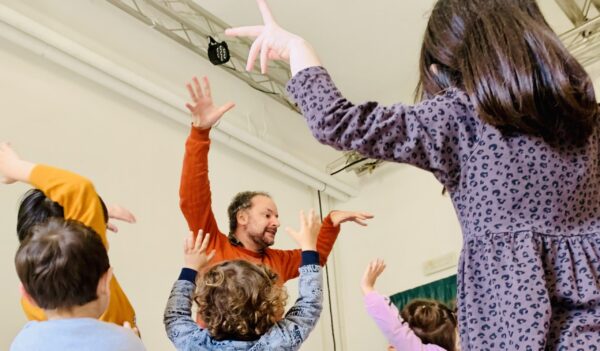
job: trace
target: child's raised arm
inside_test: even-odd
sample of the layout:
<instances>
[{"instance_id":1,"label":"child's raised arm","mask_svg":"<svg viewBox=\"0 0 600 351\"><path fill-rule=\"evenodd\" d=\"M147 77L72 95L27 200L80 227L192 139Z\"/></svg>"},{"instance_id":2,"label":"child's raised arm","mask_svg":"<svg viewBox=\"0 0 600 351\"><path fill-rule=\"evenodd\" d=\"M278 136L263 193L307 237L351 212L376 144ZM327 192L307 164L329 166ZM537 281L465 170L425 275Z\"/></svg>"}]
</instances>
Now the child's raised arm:
<instances>
[{"instance_id":1,"label":"child's raised arm","mask_svg":"<svg viewBox=\"0 0 600 351\"><path fill-rule=\"evenodd\" d=\"M287 232L294 238L302 250L302 262L300 268L299 296L294 305L286 314L285 318L274 325L257 343L256 349L272 349L297 350L306 339L317 323L322 309L322 274L319 262L319 255L316 250L317 240L321 225L320 221L312 209L307 218L302 210L300 214L301 227L299 232L286 227Z\"/></svg>"},{"instance_id":2,"label":"child's raised arm","mask_svg":"<svg viewBox=\"0 0 600 351\"><path fill-rule=\"evenodd\" d=\"M163 319L167 335L177 349L186 349L186 345L191 345L200 346L207 342L210 342L210 337L206 329L201 329L191 317L192 311L192 296L196 287L196 279L197 273L206 267L216 252L213 250L207 255L206 250L209 242L210 234L203 235L201 230L194 240L194 233L190 232L184 243L184 266L177 281L175 282L168 300Z\"/></svg>"},{"instance_id":3,"label":"child's raised arm","mask_svg":"<svg viewBox=\"0 0 600 351\"><path fill-rule=\"evenodd\" d=\"M0 143L0 173L1 181L6 184L11 184L18 181L27 183L29 181L29 177L36 164L22 160L12 148L10 144L6 142Z\"/></svg>"},{"instance_id":4,"label":"child's raised arm","mask_svg":"<svg viewBox=\"0 0 600 351\"><path fill-rule=\"evenodd\" d=\"M378 293L374 288L376 281L386 267L385 262L380 258L369 263L361 280L361 286L364 296L364 303L368 313L375 322L390 344L391 344L398 350L406 350L441 351L445 350L436 345L428 344L424 345L420 338L416 336L405 321L403 321L397 308L388 298Z\"/></svg>"}]
</instances>

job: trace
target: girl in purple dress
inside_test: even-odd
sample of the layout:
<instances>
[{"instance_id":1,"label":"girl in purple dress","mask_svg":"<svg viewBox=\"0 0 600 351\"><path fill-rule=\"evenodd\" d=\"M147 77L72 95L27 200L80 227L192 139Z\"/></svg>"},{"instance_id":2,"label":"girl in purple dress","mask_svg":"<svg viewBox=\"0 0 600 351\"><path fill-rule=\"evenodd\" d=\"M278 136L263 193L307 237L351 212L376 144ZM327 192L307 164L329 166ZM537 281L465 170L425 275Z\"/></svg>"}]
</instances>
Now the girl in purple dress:
<instances>
[{"instance_id":1,"label":"girl in purple dress","mask_svg":"<svg viewBox=\"0 0 600 351\"><path fill-rule=\"evenodd\" d=\"M258 0L265 25L230 29L227 34L257 37L249 55L249 70L260 53L261 67L264 73L269 59L289 60L293 76L287 87L289 94L301 109L314 136L320 141L341 150L355 150L369 157L410 164L429 171L449 190L463 233L463 247L458 268L458 320L462 350L597 350L600 346L600 165L598 109L591 80L582 67L569 53L546 22L534 0L438 0L433 8L424 37L420 62L419 104L382 106L376 102L354 103L344 98L308 43L298 36L282 29L273 19L264 1Z\"/></svg>"}]
</instances>

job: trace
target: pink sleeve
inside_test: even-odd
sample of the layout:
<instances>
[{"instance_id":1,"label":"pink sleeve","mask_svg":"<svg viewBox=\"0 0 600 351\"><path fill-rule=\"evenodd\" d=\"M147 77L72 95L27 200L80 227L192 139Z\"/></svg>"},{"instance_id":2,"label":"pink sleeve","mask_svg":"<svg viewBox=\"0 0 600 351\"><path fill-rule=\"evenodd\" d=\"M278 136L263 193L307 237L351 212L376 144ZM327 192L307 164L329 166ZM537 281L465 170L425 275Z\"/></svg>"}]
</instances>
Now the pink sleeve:
<instances>
[{"instance_id":1,"label":"pink sleeve","mask_svg":"<svg viewBox=\"0 0 600 351\"><path fill-rule=\"evenodd\" d=\"M428 344L423 344L420 338L414 334L407 324L402 319L396 306L387 298L374 291L364 296L364 303L368 313L375 322L390 344L391 344L398 350L404 350L443 351L444 349L436 345Z\"/></svg>"}]
</instances>

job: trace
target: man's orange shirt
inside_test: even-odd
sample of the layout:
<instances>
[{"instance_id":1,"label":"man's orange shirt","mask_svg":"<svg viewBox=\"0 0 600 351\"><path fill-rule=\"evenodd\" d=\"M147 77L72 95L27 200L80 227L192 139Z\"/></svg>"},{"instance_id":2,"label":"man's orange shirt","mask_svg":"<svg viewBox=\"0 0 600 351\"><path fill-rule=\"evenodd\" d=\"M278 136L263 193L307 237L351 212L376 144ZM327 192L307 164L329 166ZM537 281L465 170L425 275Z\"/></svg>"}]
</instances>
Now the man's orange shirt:
<instances>
[{"instance_id":1,"label":"man's orange shirt","mask_svg":"<svg viewBox=\"0 0 600 351\"><path fill-rule=\"evenodd\" d=\"M277 273L282 284L299 275L298 269L301 262L301 250L281 250L268 248L261 253L251 251L239 246L232 245L227 237L218 228L212 209L210 184L208 174L208 154L210 146L209 129L203 130L192 127L191 132L187 140L180 186L180 206L189 226L190 230L196 233L201 229L206 233L211 233L208 251L215 249L216 253L212 262L215 263L226 260L241 259L257 264L262 264L267 266ZM324 265L339 233L339 227L334 227L329 215L324 220L318 237L317 248L320 258L320 264Z\"/></svg>"}]
</instances>

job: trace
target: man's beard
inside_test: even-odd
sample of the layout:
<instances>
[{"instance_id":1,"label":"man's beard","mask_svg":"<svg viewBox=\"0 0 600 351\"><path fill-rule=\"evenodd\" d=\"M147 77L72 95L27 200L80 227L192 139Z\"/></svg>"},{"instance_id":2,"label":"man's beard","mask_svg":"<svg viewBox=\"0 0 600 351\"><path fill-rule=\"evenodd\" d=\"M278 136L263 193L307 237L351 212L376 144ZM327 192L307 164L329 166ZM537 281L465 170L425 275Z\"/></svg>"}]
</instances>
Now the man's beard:
<instances>
[{"instance_id":1,"label":"man's beard","mask_svg":"<svg viewBox=\"0 0 600 351\"><path fill-rule=\"evenodd\" d=\"M263 250L267 248L268 247L273 245L275 240L274 240L276 233L276 229L273 229L269 230L269 228L265 228L262 232L263 233L254 234L250 234L249 237L251 240ZM273 240L266 239L268 235L273 235Z\"/></svg>"}]
</instances>

